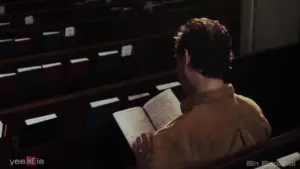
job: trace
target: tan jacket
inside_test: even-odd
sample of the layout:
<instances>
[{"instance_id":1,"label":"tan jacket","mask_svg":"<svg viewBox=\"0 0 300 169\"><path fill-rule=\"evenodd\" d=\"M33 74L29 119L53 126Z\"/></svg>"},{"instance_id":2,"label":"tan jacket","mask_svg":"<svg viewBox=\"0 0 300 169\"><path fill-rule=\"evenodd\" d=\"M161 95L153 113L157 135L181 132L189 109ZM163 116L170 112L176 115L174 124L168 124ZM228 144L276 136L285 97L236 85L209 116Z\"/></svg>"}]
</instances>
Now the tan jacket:
<instances>
[{"instance_id":1,"label":"tan jacket","mask_svg":"<svg viewBox=\"0 0 300 169\"><path fill-rule=\"evenodd\" d=\"M259 106L251 99L235 94L234 89L231 84L219 90L206 92L190 97L182 103L182 110L184 114L161 130L157 131L153 137L152 150L148 159L148 169L185 169L198 168L202 165L234 153L248 147L270 138L271 132L271 128L268 122L265 118Z\"/></svg>"}]
</instances>

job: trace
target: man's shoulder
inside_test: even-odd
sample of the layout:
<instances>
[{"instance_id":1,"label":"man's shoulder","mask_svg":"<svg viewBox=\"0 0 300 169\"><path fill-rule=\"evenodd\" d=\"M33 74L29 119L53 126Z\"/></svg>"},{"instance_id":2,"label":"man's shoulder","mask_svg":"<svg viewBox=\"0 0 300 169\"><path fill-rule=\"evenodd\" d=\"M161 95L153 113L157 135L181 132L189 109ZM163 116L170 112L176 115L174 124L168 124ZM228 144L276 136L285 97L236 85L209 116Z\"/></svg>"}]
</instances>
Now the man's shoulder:
<instances>
[{"instance_id":1,"label":"man's shoulder","mask_svg":"<svg viewBox=\"0 0 300 169\"><path fill-rule=\"evenodd\" d=\"M244 113L249 118L250 116L250 119L256 119L257 123L258 121L260 125L256 125L259 126L261 126L266 129L266 136L269 137L271 136L271 133L272 129L268 121L265 117L263 112L259 105L253 100L247 97L241 95L235 94L235 100L236 100L238 104L242 105L242 108L245 110L249 110Z\"/></svg>"},{"instance_id":2,"label":"man's shoulder","mask_svg":"<svg viewBox=\"0 0 300 169\"><path fill-rule=\"evenodd\" d=\"M248 118L249 117L255 117L256 120L257 118L263 121L270 132L271 130L271 128L269 123L265 117L265 116L262 110L258 104L253 100L247 97L241 95L235 94L235 99L240 106L241 106L243 110L246 110Z\"/></svg>"},{"instance_id":3,"label":"man's shoulder","mask_svg":"<svg viewBox=\"0 0 300 169\"><path fill-rule=\"evenodd\" d=\"M258 111L256 112L262 113L262 111L260 107L255 101L250 98L244 96L242 95L236 94L234 95L236 103L241 106L245 106L246 109L246 107L248 108L253 110L254 111Z\"/></svg>"}]
</instances>

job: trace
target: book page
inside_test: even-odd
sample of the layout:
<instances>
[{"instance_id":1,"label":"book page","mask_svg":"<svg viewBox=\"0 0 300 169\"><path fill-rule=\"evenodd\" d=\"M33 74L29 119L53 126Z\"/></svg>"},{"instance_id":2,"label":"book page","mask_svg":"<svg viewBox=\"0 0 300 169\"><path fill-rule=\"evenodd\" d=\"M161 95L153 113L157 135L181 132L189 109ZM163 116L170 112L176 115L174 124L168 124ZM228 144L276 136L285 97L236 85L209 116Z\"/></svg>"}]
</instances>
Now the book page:
<instances>
[{"instance_id":1,"label":"book page","mask_svg":"<svg viewBox=\"0 0 300 169\"><path fill-rule=\"evenodd\" d=\"M132 54L133 46L131 45L125 45L127 46L123 46L121 52L122 50L121 55L123 57L125 57L133 55Z\"/></svg>"},{"instance_id":2,"label":"book page","mask_svg":"<svg viewBox=\"0 0 300 169\"><path fill-rule=\"evenodd\" d=\"M40 69L43 67L40 66L32 66L32 67L18 68L17 70L19 73L29 71Z\"/></svg>"},{"instance_id":3,"label":"book page","mask_svg":"<svg viewBox=\"0 0 300 169\"><path fill-rule=\"evenodd\" d=\"M89 61L89 59L87 58L76 58L78 59L74 59L70 60L70 63L73 64L83 62Z\"/></svg>"},{"instance_id":4,"label":"book page","mask_svg":"<svg viewBox=\"0 0 300 169\"><path fill-rule=\"evenodd\" d=\"M137 137L144 133L154 132L156 130L155 129L144 111L143 108L139 107L135 107L133 108L132 108L116 112L113 115L116 121L124 135L128 142L131 147L132 147L132 145L135 141Z\"/></svg>"},{"instance_id":5,"label":"book page","mask_svg":"<svg viewBox=\"0 0 300 169\"><path fill-rule=\"evenodd\" d=\"M74 36L76 31L75 32L75 27L71 27L73 26L65 28L65 37L70 37Z\"/></svg>"},{"instance_id":6,"label":"book page","mask_svg":"<svg viewBox=\"0 0 300 169\"><path fill-rule=\"evenodd\" d=\"M168 89L159 94L150 100L145 104L143 108L147 111L150 118L152 122L157 130L162 128L169 123L174 120L179 116L182 115L182 114L179 101L172 91L171 89Z\"/></svg>"},{"instance_id":7,"label":"book page","mask_svg":"<svg viewBox=\"0 0 300 169\"><path fill-rule=\"evenodd\" d=\"M34 23L34 18L31 14L30 16L28 16L24 18L26 26L27 25L35 24Z\"/></svg>"},{"instance_id":8,"label":"book page","mask_svg":"<svg viewBox=\"0 0 300 169\"><path fill-rule=\"evenodd\" d=\"M4 6L0 6L0 15L4 15L5 13L5 7Z\"/></svg>"},{"instance_id":9,"label":"book page","mask_svg":"<svg viewBox=\"0 0 300 169\"><path fill-rule=\"evenodd\" d=\"M15 73L7 73L5 74L0 74L0 78L12 76L15 76L17 74Z\"/></svg>"},{"instance_id":10,"label":"book page","mask_svg":"<svg viewBox=\"0 0 300 169\"><path fill-rule=\"evenodd\" d=\"M140 94L128 96L128 100L131 101L139 99L150 96L150 93L142 93Z\"/></svg>"},{"instance_id":11,"label":"book page","mask_svg":"<svg viewBox=\"0 0 300 169\"><path fill-rule=\"evenodd\" d=\"M178 82L172 82L170 83L158 85L156 87L158 90L162 91L167 89L176 87L182 85Z\"/></svg>"},{"instance_id":12,"label":"book page","mask_svg":"<svg viewBox=\"0 0 300 169\"><path fill-rule=\"evenodd\" d=\"M57 118L57 115L55 114L49 114L51 115L47 115L38 117L25 120L26 125L29 125L27 126L32 125L38 123L39 123L50 120Z\"/></svg>"}]
</instances>

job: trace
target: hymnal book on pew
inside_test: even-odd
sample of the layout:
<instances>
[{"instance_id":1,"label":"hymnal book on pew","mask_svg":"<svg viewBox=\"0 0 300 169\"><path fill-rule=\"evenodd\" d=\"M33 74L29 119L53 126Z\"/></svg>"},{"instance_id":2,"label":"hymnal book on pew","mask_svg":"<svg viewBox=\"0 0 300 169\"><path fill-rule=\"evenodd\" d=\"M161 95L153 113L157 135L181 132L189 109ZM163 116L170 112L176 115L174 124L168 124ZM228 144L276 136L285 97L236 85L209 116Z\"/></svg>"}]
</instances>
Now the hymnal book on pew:
<instances>
[{"instance_id":1,"label":"hymnal book on pew","mask_svg":"<svg viewBox=\"0 0 300 169\"><path fill-rule=\"evenodd\" d=\"M4 6L0 6L0 15L4 15L5 13L5 7Z\"/></svg>"},{"instance_id":2,"label":"hymnal book on pew","mask_svg":"<svg viewBox=\"0 0 300 169\"><path fill-rule=\"evenodd\" d=\"M26 26L27 25L35 24L34 23L34 18L31 14L30 16L28 16L24 18Z\"/></svg>"},{"instance_id":3,"label":"hymnal book on pew","mask_svg":"<svg viewBox=\"0 0 300 169\"><path fill-rule=\"evenodd\" d=\"M142 106L144 107L135 107L113 113L114 118L119 126L130 146L132 146L133 142L135 141L137 137L144 133L154 132L162 128L174 120L182 114L180 107L180 102L174 94L171 89L169 89L162 92L156 96L151 99Z\"/></svg>"}]
</instances>

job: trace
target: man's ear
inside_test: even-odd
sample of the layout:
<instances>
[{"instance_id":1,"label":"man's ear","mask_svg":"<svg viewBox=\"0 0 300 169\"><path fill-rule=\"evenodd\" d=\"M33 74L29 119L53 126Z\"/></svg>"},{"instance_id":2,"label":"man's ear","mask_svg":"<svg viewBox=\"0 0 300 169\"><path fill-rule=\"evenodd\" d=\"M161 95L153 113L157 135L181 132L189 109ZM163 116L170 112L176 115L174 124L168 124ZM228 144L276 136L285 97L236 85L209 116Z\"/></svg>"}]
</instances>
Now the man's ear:
<instances>
[{"instance_id":1,"label":"man's ear","mask_svg":"<svg viewBox=\"0 0 300 169\"><path fill-rule=\"evenodd\" d=\"M185 48L185 54L184 58L185 60L185 64L187 67L191 65L190 64L191 59L189 54L187 50Z\"/></svg>"}]
</instances>

